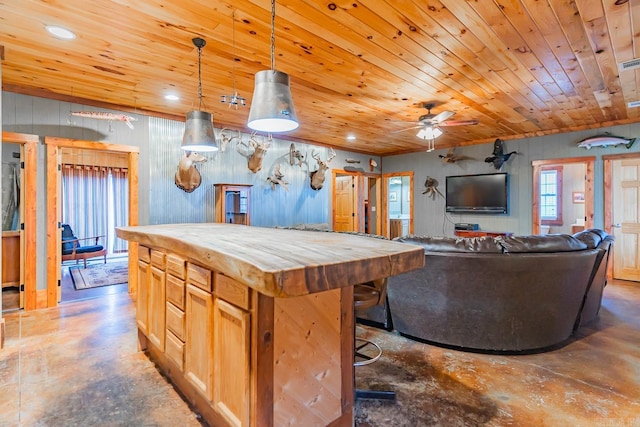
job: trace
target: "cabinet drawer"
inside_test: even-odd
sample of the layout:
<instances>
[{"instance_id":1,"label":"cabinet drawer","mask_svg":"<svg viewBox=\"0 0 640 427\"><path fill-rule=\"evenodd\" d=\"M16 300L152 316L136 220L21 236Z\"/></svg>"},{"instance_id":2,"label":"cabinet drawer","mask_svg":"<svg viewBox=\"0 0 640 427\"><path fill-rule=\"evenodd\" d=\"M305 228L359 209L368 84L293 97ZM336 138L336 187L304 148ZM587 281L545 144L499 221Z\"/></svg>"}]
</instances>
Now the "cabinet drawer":
<instances>
[{"instance_id":1,"label":"cabinet drawer","mask_svg":"<svg viewBox=\"0 0 640 427\"><path fill-rule=\"evenodd\" d=\"M179 309L171 303L167 301L166 306L166 324L167 330L173 332L173 334L181 340L184 341L185 316L183 311Z\"/></svg>"},{"instance_id":2,"label":"cabinet drawer","mask_svg":"<svg viewBox=\"0 0 640 427\"><path fill-rule=\"evenodd\" d=\"M184 370L184 343L180 340L172 333L169 331L167 331L166 342L166 347L165 354L167 358L176 364L181 372L185 371Z\"/></svg>"},{"instance_id":3,"label":"cabinet drawer","mask_svg":"<svg viewBox=\"0 0 640 427\"><path fill-rule=\"evenodd\" d=\"M218 297L238 307L248 310L250 305L250 294L249 287L235 280L220 273L215 273L215 292Z\"/></svg>"},{"instance_id":4,"label":"cabinet drawer","mask_svg":"<svg viewBox=\"0 0 640 427\"><path fill-rule=\"evenodd\" d=\"M150 250L148 247L142 246L140 245L138 249L138 259L147 263L151 262L150 254Z\"/></svg>"},{"instance_id":5,"label":"cabinet drawer","mask_svg":"<svg viewBox=\"0 0 640 427\"><path fill-rule=\"evenodd\" d=\"M212 275L211 271L205 268L191 263L187 263L187 279L188 283L192 284L206 291L211 292L212 290L212 281L211 279Z\"/></svg>"},{"instance_id":6,"label":"cabinet drawer","mask_svg":"<svg viewBox=\"0 0 640 427\"><path fill-rule=\"evenodd\" d=\"M151 250L151 264L155 266L164 271L166 267L166 255L164 252L157 250Z\"/></svg>"},{"instance_id":7,"label":"cabinet drawer","mask_svg":"<svg viewBox=\"0 0 640 427\"><path fill-rule=\"evenodd\" d=\"M166 258L166 271L171 274L179 278L184 280L186 277L186 260L183 258L172 254L168 254Z\"/></svg>"},{"instance_id":8,"label":"cabinet drawer","mask_svg":"<svg viewBox=\"0 0 640 427\"><path fill-rule=\"evenodd\" d=\"M166 294L167 300L174 304L175 306L181 310L184 310L185 286L184 280L178 278L170 274L168 274L166 278L166 288L167 286Z\"/></svg>"}]
</instances>

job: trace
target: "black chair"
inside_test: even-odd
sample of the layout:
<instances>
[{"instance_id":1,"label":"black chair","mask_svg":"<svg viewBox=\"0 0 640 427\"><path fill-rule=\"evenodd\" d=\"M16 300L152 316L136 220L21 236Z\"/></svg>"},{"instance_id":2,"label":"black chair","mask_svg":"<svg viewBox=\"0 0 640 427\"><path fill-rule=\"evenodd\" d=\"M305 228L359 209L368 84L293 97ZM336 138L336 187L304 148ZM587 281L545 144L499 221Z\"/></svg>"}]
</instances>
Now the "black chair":
<instances>
[{"instance_id":1,"label":"black chair","mask_svg":"<svg viewBox=\"0 0 640 427\"><path fill-rule=\"evenodd\" d=\"M105 235L91 237L81 238L76 237L71 227L67 224L62 224L62 261L75 260L77 265L81 258L84 262L84 268L86 268L86 260L89 258L93 258L103 256L105 264L106 262L107 251L104 246L98 244L100 238L104 239ZM90 241L90 243L82 246L79 241Z\"/></svg>"},{"instance_id":2,"label":"black chair","mask_svg":"<svg viewBox=\"0 0 640 427\"><path fill-rule=\"evenodd\" d=\"M354 307L355 311L362 310L366 310L377 305L382 305L386 302L387 286L387 278L385 278L361 284L354 285ZM354 366L360 366L372 363L378 360L382 354L382 348L375 342L355 337L355 357ZM363 390L359 389L355 391L355 399L373 399L394 400L397 394L393 391L373 390Z\"/></svg>"}]
</instances>

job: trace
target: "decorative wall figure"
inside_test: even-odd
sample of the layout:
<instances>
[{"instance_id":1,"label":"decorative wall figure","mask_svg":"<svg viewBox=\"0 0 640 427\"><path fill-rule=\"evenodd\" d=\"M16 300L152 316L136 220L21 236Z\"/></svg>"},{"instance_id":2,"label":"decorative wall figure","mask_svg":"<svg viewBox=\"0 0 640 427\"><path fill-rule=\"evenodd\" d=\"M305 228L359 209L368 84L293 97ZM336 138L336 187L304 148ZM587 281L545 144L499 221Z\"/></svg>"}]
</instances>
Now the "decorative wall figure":
<instances>
[{"instance_id":1,"label":"decorative wall figure","mask_svg":"<svg viewBox=\"0 0 640 427\"><path fill-rule=\"evenodd\" d=\"M196 167L196 164L206 162L207 160L203 155L195 152L185 152L184 156L180 159L175 176L175 184L181 189L188 193L190 193L200 186L201 182L201 177L200 173Z\"/></svg>"},{"instance_id":2,"label":"decorative wall figure","mask_svg":"<svg viewBox=\"0 0 640 427\"><path fill-rule=\"evenodd\" d=\"M369 162L370 171L373 172L378 165L376 161L372 158L371 159L370 157Z\"/></svg>"},{"instance_id":3,"label":"decorative wall figure","mask_svg":"<svg viewBox=\"0 0 640 427\"><path fill-rule=\"evenodd\" d=\"M514 154L519 154L515 151L513 151L505 154L504 152L502 140L496 139L494 143L494 147L493 151L492 156L486 157L484 161L488 163L492 163L495 169L500 170L505 162Z\"/></svg>"},{"instance_id":4,"label":"decorative wall figure","mask_svg":"<svg viewBox=\"0 0 640 427\"><path fill-rule=\"evenodd\" d=\"M443 197L445 196L440 192L438 188L439 182L435 179L429 176L427 176L427 178L424 185L425 185L425 189L422 194L427 194L427 196L433 198L431 199L435 200L437 194Z\"/></svg>"},{"instance_id":5,"label":"decorative wall figure","mask_svg":"<svg viewBox=\"0 0 640 427\"><path fill-rule=\"evenodd\" d=\"M310 184L312 189L319 190L323 187L325 179L325 173L329 168L329 164L336 155L335 151L331 147L330 150L329 155L326 161L322 161L320 158L319 153L316 153L314 149L312 152L312 156L317 162L319 168L315 171L311 172L310 176L311 180Z\"/></svg>"},{"instance_id":6,"label":"decorative wall figure","mask_svg":"<svg viewBox=\"0 0 640 427\"><path fill-rule=\"evenodd\" d=\"M291 143L290 148L289 154L290 160L290 165L294 165L297 161L298 166L302 167L301 166L304 161L304 156L300 151L296 149L294 143Z\"/></svg>"},{"instance_id":7,"label":"decorative wall figure","mask_svg":"<svg viewBox=\"0 0 640 427\"><path fill-rule=\"evenodd\" d=\"M455 152L455 148L450 148L447 153L446 155L438 155L438 157L442 159L440 160L444 163L451 163L451 164L455 163L459 161L472 159L471 157L463 155L456 155Z\"/></svg>"},{"instance_id":8,"label":"decorative wall figure","mask_svg":"<svg viewBox=\"0 0 640 427\"><path fill-rule=\"evenodd\" d=\"M280 170L280 165L278 162L273 169L273 174L267 177L267 181L272 184L271 185L274 191L279 184L288 192L288 183L284 181L284 174Z\"/></svg>"}]
</instances>

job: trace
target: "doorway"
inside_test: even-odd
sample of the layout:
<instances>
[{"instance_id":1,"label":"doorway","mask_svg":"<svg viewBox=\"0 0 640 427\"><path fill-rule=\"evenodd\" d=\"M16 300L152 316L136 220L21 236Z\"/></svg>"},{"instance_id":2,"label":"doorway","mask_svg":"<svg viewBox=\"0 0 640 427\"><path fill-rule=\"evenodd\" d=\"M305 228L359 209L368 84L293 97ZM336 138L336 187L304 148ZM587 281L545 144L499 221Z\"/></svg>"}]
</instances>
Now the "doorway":
<instances>
[{"instance_id":1,"label":"doorway","mask_svg":"<svg viewBox=\"0 0 640 427\"><path fill-rule=\"evenodd\" d=\"M61 164L63 150L68 149L125 155L128 172L128 199L127 204L128 226L138 225L138 159L139 151L138 147L62 138L45 137L45 142L47 149L47 286L47 307L55 307L61 299L62 284L61 269L61 204ZM137 244L128 243L128 271L134 271L137 258ZM128 292L135 294L137 287L137 277L133 274L128 280Z\"/></svg>"},{"instance_id":2,"label":"doorway","mask_svg":"<svg viewBox=\"0 0 640 427\"><path fill-rule=\"evenodd\" d=\"M380 174L332 169L333 189L332 201L333 211L332 218L334 231L352 231L370 234L381 234L380 218L377 206L381 199Z\"/></svg>"},{"instance_id":3,"label":"doorway","mask_svg":"<svg viewBox=\"0 0 640 427\"><path fill-rule=\"evenodd\" d=\"M559 233L572 234L581 230L593 227L594 201L594 167L595 157L577 157L570 158L533 161L532 218L532 234L536 235L552 233Z\"/></svg>"},{"instance_id":4,"label":"doorway","mask_svg":"<svg viewBox=\"0 0 640 427\"><path fill-rule=\"evenodd\" d=\"M391 239L405 235L413 234L414 230L413 204L414 172L398 172L400 173L383 174L383 181L384 194L383 199L383 234Z\"/></svg>"},{"instance_id":5,"label":"doorway","mask_svg":"<svg viewBox=\"0 0 640 427\"><path fill-rule=\"evenodd\" d=\"M604 166L604 225L605 231L614 236L616 240L612 246L612 261L609 265L608 278L640 282L640 157L639 153L627 153L625 154L603 156Z\"/></svg>"},{"instance_id":6,"label":"doorway","mask_svg":"<svg viewBox=\"0 0 640 427\"><path fill-rule=\"evenodd\" d=\"M2 132L2 144L19 144L20 181L19 190L19 212L18 229L7 233L6 240L3 231L3 247L2 262L3 278L11 269L12 283L11 290L13 294L14 308L20 309L33 310L37 308L36 284L36 262L26 262L26 260L35 260L36 256L36 190L37 148L40 138L36 135L23 134L11 132ZM17 288L13 289L16 277L18 279ZM17 245L18 251L14 250Z\"/></svg>"}]
</instances>

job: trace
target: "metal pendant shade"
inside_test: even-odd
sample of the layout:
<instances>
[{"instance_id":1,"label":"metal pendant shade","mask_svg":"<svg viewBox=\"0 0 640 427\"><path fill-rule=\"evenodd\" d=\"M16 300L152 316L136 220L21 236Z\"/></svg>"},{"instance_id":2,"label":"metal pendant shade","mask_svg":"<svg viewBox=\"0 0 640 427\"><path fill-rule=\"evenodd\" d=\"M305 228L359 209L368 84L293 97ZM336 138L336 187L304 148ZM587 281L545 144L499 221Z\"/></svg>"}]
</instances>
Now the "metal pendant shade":
<instances>
[{"instance_id":1,"label":"metal pendant shade","mask_svg":"<svg viewBox=\"0 0 640 427\"><path fill-rule=\"evenodd\" d=\"M213 124L213 114L201 110L202 106L201 60L201 49L206 45L206 40L199 38L195 38L191 40L198 50L198 89L199 109L191 111L186 114L186 118L185 129L181 146L181 150L199 152L209 152L218 151Z\"/></svg>"},{"instance_id":2,"label":"metal pendant shade","mask_svg":"<svg viewBox=\"0 0 640 427\"><path fill-rule=\"evenodd\" d=\"M253 130L271 133L284 132L297 129L299 125L295 111L291 94L288 74L275 70L275 0L271 0L271 69L256 72L254 91L247 126Z\"/></svg>"},{"instance_id":3,"label":"metal pendant shade","mask_svg":"<svg viewBox=\"0 0 640 427\"><path fill-rule=\"evenodd\" d=\"M254 130L273 133L290 131L296 129L299 125L294 107L289 84L289 76L285 73L275 70L264 70L255 74L255 87L248 122L248 127Z\"/></svg>"},{"instance_id":4,"label":"metal pendant shade","mask_svg":"<svg viewBox=\"0 0 640 427\"><path fill-rule=\"evenodd\" d=\"M187 113L186 117L185 130L182 141L181 148L186 151L205 152L218 151L213 125L213 115L207 112L198 110L194 110Z\"/></svg>"}]
</instances>

